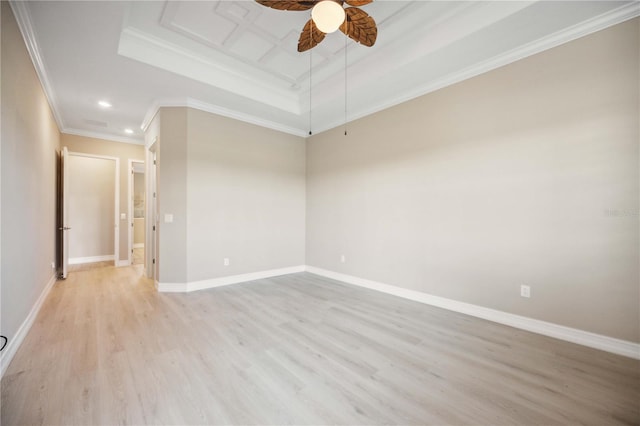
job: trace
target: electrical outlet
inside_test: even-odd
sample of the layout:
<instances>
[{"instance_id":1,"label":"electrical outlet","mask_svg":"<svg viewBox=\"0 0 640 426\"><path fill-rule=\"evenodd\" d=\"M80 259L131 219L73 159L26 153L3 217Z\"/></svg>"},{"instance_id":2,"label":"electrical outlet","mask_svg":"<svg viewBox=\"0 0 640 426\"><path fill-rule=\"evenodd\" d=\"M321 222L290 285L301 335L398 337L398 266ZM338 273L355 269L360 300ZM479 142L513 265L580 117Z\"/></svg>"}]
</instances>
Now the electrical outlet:
<instances>
[{"instance_id":1,"label":"electrical outlet","mask_svg":"<svg viewBox=\"0 0 640 426\"><path fill-rule=\"evenodd\" d=\"M341 255L340 259L341 263L345 263L346 262L346 258L345 255Z\"/></svg>"},{"instance_id":2,"label":"electrical outlet","mask_svg":"<svg viewBox=\"0 0 640 426\"><path fill-rule=\"evenodd\" d=\"M530 286L526 285L521 285L520 289L520 293L521 297L529 298L530 296Z\"/></svg>"},{"instance_id":3,"label":"electrical outlet","mask_svg":"<svg viewBox=\"0 0 640 426\"><path fill-rule=\"evenodd\" d=\"M223 262L224 266L229 266L230 263L229 258L224 258Z\"/></svg>"}]
</instances>

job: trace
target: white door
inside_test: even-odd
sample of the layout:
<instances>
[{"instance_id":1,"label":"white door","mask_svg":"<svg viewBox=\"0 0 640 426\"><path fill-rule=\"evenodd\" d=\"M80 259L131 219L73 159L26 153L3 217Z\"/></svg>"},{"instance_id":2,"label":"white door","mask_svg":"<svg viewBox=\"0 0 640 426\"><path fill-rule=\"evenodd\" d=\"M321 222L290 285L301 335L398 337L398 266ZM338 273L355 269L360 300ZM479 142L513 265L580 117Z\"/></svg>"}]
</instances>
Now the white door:
<instances>
[{"instance_id":1,"label":"white door","mask_svg":"<svg viewBox=\"0 0 640 426\"><path fill-rule=\"evenodd\" d=\"M62 200L62 225L61 229L62 233L62 267L61 278L66 279L68 272L69 248L69 234L70 229L68 221L69 217L68 213L69 211L69 199L68 195L69 191L69 178L68 165L69 163L68 158L69 156L67 147L64 147L62 151L62 192L61 196Z\"/></svg>"}]
</instances>

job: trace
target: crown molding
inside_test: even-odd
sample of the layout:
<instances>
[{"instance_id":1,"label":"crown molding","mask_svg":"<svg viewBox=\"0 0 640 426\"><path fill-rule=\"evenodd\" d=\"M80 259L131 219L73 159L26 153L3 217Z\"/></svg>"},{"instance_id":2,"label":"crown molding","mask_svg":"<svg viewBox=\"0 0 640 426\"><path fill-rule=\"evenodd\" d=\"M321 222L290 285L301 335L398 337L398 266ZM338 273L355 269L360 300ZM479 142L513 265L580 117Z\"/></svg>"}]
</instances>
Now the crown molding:
<instances>
[{"instance_id":1,"label":"crown molding","mask_svg":"<svg viewBox=\"0 0 640 426\"><path fill-rule=\"evenodd\" d=\"M634 18L640 16L640 2L630 2L620 7L563 30L476 64L472 66L423 85L418 85L382 102L370 104L358 110L352 109L347 122L351 122L410 100L514 62ZM132 144L143 144L142 140L65 127L54 90L48 75L36 38L36 33L28 9L28 2L8 0L15 17L26 46L58 127L62 133L72 134ZM223 116L267 128L302 137L307 137L307 130L286 125L243 112L188 98L173 100L160 100L153 103L148 110L141 127L145 131L160 107L188 107ZM338 118L314 123L315 134L320 133L344 125L344 120ZM297 110L300 104L286 98L276 102ZM189 60L205 68L213 66L210 62L202 62L202 58L190 57ZM229 78L229 70L223 69L226 73ZM173 50L173 54L184 53ZM171 46L163 46L171 51ZM154 40L144 42L153 44ZM299 115L305 111L296 111ZM266 91L261 97L265 99ZM262 84L262 91L266 90Z\"/></svg>"},{"instance_id":2,"label":"crown molding","mask_svg":"<svg viewBox=\"0 0 640 426\"><path fill-rule=\"evenodd\" d=\"M167 107L184 107L191 108L218 115L266 128L301 137L306 137L307 133L305 130L285 125L238 111L211 104L190 98L184 98L180 99L170 99L155 101L148 110L140 127L145 132L160 108Z\"/></svg>"},{"instance_id":3,"label":"crown molding","mask_svg":"<svg viewBox=\"0 0 640 426\"><path fill-rule=\"evenodd\" d=\"M445 77L405 92L394 98L381 103L375 104L364 110L352 112L347 123L376 113L419 97L485 73L517 61L553 48L640 16L640 2L633 2L555 33L489 59L457 72L449 74ZM315 123L316 134L344 125L344 120L337 119L327 123Z\"/></svg>"},{"instance_id":4,"label":"crown molding","mask_svg":"<svg viewBox=\"0 0 640 426\"><path fill-rule=\"evenodd\" d=\"M188 107L238 120L285 133L303 137L307 136L307 132L301 129L296 128L260 118L255 116L226 108L210 104L200 101L192 99L188 99L187 105Z\"/></svg>"},{"instance_id":5,"label":"crown molding","mask_svg":"<svg viewBox=\"0 0 640 426\"><path fill-rule=\"evenodd\" d=\"M588 35L634 18L640 16L640 3L636 2L627 4L608 12L563 30L476 64L461 71L449 74L445 77L405 92L396 97L381 103L375 104L366 109L358 111L352 111L347 123L376 113L435 91L471 78ZM302 137L308 137L307 130L286 126L233 110L191 99L184 99L177 101L161 101L154 104L149 110L142 125L142 130L146 129L160 107L189 107L216 114ZM314 123L315 130L314 135L345 125L344 120L338 119L327 122Z\"/></svg>"},{"instance_id":6,"label":"crown molding","mask_svg":"<svg viewBox=\"0 0 640 426\"><path fill-rule=\"evenodd\" d=\"M301 109L300 100L297 94L287 92L283 89L275 88L261 80L246 75L226 65L218 63L211 59L194 53L132 27L122 29L117 51L119 55L177 74L222 90L230 92L283 111L294 114L299 114Z\"/></svg>"},{"instance_id":7,"label":"crown molding","mask_svg":"<svg viewBox=\"0 0 640 426\"><path fill-rule=\"evenodd\" d=\"M28 2L24 1L9 0L9 4L14 14L17 23L25 43L26 47L35 69L55 120L59 130L65 128L63 119L60 114L58 105L53 86L49 80L45 65L36 40L36 35L27 6Z\"/></svg>"},{"instance_id":8,"label":"crown molding","mask_svg":"<svg viewBox=\"0 0 640 426\"><path fill-rule=\"evenodd\" d=\"M140 139L131 138L112 135L109 134L72 128L64 128L61 133L104 140L115 142L131 144L138 145L145 145L144 140Z\"/></svg>"}]
</instances>

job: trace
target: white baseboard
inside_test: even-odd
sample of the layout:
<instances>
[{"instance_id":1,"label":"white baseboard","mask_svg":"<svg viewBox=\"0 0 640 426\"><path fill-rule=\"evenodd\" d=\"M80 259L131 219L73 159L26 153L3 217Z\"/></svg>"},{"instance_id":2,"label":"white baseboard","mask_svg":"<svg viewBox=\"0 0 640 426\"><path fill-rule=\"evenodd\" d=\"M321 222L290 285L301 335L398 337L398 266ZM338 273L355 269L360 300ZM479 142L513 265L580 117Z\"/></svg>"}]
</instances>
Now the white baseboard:
<instances>
[{"instance_id":1,"label":"white baseboard","mask_svg":"<svg viewBox=\"0 0 640 426\"><path fill-rule=\"evenodd\" d=\"M126 260L118 260L115 262L115 266L118 267L130 266L131 264L129 260L125 259Z\"/></svg>"},{"instance_id":2,"label":"white baseboard","mask_svg":"<svg viewBox=\"0 0 640 426\"><path fill-rule=\"evenodd\" d=\"M31 328L46 298L57 279L57 275L55 273L49 280L39 297L26 318L14 336L6 336L11 338L0 355L0 378L3 376L18 349Z\"/></svg>"},{"instance_id":3,"label":"white baseboard","mask_svg":"<svg viewBox=\"0 0 640 426\"><path fill-rule=\"evenodd\" d=\"M144 248L144 243L135 243L134 245L133 243L133 248Z\"/></svg>"},{"instance_id":4,"label":"white baseboard","mask_svg":"<svg viewBox=\"0 0 640 426\"><path fill-rule=\"evenodd\" d=\"M303 265L291 267L269 270L223 277L184 283L168 283L158 282L156 286L159 292L188 292L212 288L272 277L295 273L304 272L306 267Z\"/></svg>"},{"instance_id":5,"label":"white baseboard","mask_svg":"<svg viewBox=\"0 0 640 426\"><path fill-rule=\"evenodd\" d=\"M108 261L114 261L114 255L103 255L101 256L78 257L73 258L69 258L68 262L70 265L77 264L93 263L97 262Z\"/></svg>"},{"instance_id":6,"label":"white baseboard","mask_svg":"<svg viewBox=\"0 0 640 426\"><path fill-rule=\"evenodd\" d=\"M636 359L640 359L640 344L597 334L560 325L496 310L480 306L440 297L417 291L398 287L382 283L311 266L307 266L306 271L318 275L344 282L434 306L480 318L563 340L601 350Z\"/></svg>"}]
</instances>

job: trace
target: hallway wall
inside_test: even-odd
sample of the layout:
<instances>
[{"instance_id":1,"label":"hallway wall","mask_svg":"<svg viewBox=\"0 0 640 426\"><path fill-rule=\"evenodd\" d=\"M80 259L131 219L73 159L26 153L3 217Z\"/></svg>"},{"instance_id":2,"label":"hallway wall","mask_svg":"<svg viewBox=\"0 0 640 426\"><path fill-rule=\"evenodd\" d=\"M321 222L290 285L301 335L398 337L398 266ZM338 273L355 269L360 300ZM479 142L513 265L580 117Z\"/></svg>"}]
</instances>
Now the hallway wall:
<instances>
[{"instance_id":1,"label":"hallway wall","mask_svg":"<svg viewBox=\"0 0 640 426\"><path fill-rule=\"evenodd\" d=\"M2 352L1 368L3 372L33 319L32 315L55 280L55 271L51 263L55 261L56 227L56 173L60 135L46 97L27 51L9 4L3 1L0 9L2 17L1 34L1 136L1 236L0 333L8 337L9 344Z\"/></svg>"}]
</instances>

